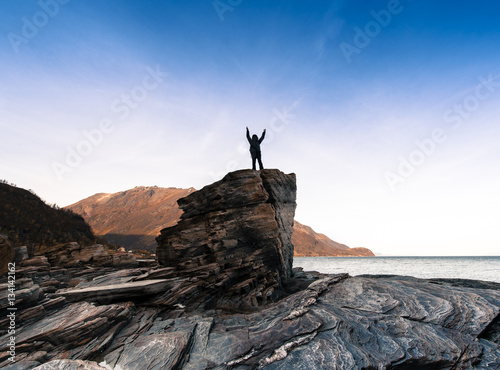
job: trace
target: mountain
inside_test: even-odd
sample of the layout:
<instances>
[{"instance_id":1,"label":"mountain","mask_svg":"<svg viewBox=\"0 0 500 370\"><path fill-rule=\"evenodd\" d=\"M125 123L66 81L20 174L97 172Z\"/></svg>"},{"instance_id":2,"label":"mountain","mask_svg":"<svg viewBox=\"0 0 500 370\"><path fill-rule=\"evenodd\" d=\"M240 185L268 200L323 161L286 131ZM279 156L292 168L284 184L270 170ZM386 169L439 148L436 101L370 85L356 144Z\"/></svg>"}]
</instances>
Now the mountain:
<instances>
[{"instance_id":1,"label":"mountain","mask_svg":"<svg viewBox=\"0 0 500 370\"><path fill-rule=\"evenodd\" d=\"M65 208L79 214L89 223L96 234L111 243L121 245L128 249L140 249L155 251L157 245L155 239L163 228L175 225L183 212L177 207L177 200L193 192L194 188L185 189L138 186L132 189L112 194L104 193L95 194ZM294 231L292 237L292 242L295 248L295 256L374 256L370 250L363 248L350 248L342 244L335 242L324 235L316 233L313 229L295 221Z\"/></svg>"},{"instance_id":2,"label":"mountain","mask_svg":"<svg viewBox=\"0 0 500 370\"><path fill-rule=\"evenodd\" d=\"M331 256L360 256L365 257L374 255L372 251L366 248L350 248L343 244L333 241L325 235L320 233L316 233L311 227L301 224L295 220L294 225L294 232L292 236L292 242L294 246L294 255L298 257Z\"/></svg>"},{"instance_id":3,"label":"mountain","mask_svg":"<svg viewBox=\"0 0 500 370\"><path fill-rule=\"evenodd\" d=\"M164 227L175 225L183 212L177 207L177 200L196 190L192 188L188 189L149 187L139 186L129 190L111 194L105 193L98 193L65 208L70 210L82 216L91 226L95 233L111 243L123 246L128 249L140 249L152 251L156 250L156 238Z\"/></svg>"},{"instance_id":4,"label":"mountain","mask_svg":"<svg viewBox=\"0 0 500 370\"><path fill-rule=\"evenodd\" d=\"M15 245L40 246L48 246L68 242L77 242L83 245L94 244L97 240L90 227L81 216L68 209L62 209L55 206L49 206L35 194L30 191L14 186L3 181L0 185L0 234L7 234Z\"/></svg>"}]
</instances>

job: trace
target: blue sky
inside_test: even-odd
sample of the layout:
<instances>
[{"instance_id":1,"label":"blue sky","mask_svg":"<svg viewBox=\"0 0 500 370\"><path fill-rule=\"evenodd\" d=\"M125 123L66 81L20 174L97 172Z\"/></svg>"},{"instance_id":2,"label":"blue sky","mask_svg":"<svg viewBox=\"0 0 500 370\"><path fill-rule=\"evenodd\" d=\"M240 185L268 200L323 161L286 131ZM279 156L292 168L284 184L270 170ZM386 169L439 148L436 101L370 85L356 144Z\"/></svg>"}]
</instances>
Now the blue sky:
<instances>
[{"instance_id":1,"label":"blue sky","mask_svg":"<svg viewBox=\"0 0 500 370\"><path fill-rule=\"evenodd\" d=\"M5 0L0 3L0 128L1 132L0 177L35 192L49 202L65 206L98 192L114 192L142 185L150 185L199 188L221 178L228 171L250 167L250 157L244 135L246 126L259 135L265 127L269 133L263 144L263 165L297 174L299 190L296 219L350 247L365 247L387 255L500 255L500 144L500 3L489 1L253 1L247 0L161 1Z\"/></svg>"}]
</instances>

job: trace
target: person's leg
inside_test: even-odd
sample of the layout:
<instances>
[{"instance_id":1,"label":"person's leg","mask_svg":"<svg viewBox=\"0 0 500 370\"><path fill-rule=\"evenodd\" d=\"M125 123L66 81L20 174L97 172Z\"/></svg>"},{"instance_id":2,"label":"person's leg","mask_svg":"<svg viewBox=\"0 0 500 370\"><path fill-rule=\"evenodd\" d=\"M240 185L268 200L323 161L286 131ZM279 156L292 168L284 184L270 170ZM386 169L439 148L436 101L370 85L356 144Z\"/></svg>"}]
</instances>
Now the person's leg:
<instances>
[{"instance_id":1,"label":"person's leg","mask_svg":"<svg viewBox=\"0 0 500 370\"><path fill-rule=\"evenodd\" d=\"M257 157L255 153L252 152L251 154L252 158L252 169L255 170L256 170L256 161Z\"/></svg>"},{"instance_id":2,"label":"person's leg","mask_svg":"<svg viewBox=\"0 0 500 370\"><path fill-rule=\"evenodd\" d=\"M264 169L261 159L261 153L258 153L257 156L258 161L260 170Z\"/></svg>"}]
</instances>

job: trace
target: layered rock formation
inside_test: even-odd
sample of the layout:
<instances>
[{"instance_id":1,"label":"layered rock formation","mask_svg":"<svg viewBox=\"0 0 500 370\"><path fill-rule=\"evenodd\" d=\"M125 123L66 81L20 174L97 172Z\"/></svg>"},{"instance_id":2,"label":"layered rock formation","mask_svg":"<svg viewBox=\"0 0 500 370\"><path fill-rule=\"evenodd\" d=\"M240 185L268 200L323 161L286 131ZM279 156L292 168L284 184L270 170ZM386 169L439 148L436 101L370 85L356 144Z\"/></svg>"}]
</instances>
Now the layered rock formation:
<instances>
[{"instance_id":1,"label":"layered rock formation","mask_svg":"<svg viewBox=\"0 0 500 370\"><path fill-rule=\"evenodd\" d=\"M208 267L214 272L210 281L206 281L205 291L209 287L219 306L223 302L225 307L236 308L240 303L232 302L231 296L237 297L237 302L250 300L251 306L255 306L272 296L275 291L283 289L283 282L291 276L293 257L293 247L291 240L296 202L296 182L294 174L287 175L278 170L242 170L230 173L221 180L187 196L178 200L179 207L184 211L178 224L162 230L158 239L157 257L160 264L174 268L181 273L186 270L197 269L198 274L206 272L204 267Z\"/></svg>"}]
</instances>

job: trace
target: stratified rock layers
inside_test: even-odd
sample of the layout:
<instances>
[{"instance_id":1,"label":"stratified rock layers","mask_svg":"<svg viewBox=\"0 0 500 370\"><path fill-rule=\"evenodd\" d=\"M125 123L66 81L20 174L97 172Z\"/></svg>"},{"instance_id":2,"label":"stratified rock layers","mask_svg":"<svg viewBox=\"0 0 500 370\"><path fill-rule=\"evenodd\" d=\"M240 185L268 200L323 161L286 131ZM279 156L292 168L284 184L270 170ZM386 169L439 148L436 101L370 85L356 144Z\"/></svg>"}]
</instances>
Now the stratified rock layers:
<instances>
[{"instance_id":1,"label":"stratified rock layers","mask_svg":"<svg viewBox=\"0 0 500 370\"><path fill-rule=\"evenodd\" d=\"M223 314L214 310L194 312L188 312L181 307L164 310L147 302L130 302L126 296L117 296L122 302L103 304L84 302L68 302L62 297L35 301L32 307L21 309L15 314L20 324L16 329L16 363L11 366L7 344L11 338L6 329L0 332L0 368L12 369L181 369L185 370L224 369L373 369L498 369L500 365L500 339L498 330L500 306L500 284L476 281L426 280L397 276L368 276L350 277L346 274L322 276L296 271L293 279L309 279L307 288L251 313ZM104 284L141 277L141 268L105 274L97 279ZM6 315L0 317L0 328L8 328L8 319ZM0 295L8 290L1 288Z\"/></svg>"},{"instance_id":2,"label":"stratified rock layers","mask_svg":"<svg viewBox=\"0 0 500 370\"><path fill-rule=\"evenodd\" d=\"M210 265L213 272L214 264L219 265L216 274L210 285L216 289L216 296L233 293L241 299L241 295L249 295L255 300L260 301L272 295L275 289L280 289L283 281L291 276L293 257L293 247L291 240L296 203L296 181L295 174L285 174L278 170L271 169L262 171L244 170L229 173L221 180L178 200L179 206L184 212L178 224L162 230L158 240L157 256L159 263L165 266L174 267L180 272Z\"/></svg>"}]
</instances>

